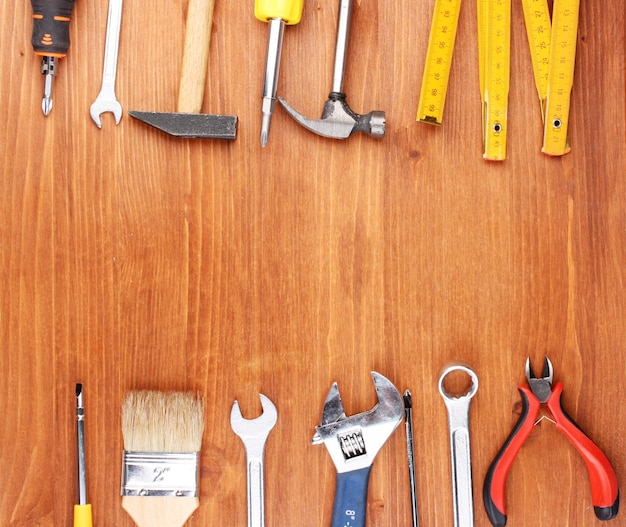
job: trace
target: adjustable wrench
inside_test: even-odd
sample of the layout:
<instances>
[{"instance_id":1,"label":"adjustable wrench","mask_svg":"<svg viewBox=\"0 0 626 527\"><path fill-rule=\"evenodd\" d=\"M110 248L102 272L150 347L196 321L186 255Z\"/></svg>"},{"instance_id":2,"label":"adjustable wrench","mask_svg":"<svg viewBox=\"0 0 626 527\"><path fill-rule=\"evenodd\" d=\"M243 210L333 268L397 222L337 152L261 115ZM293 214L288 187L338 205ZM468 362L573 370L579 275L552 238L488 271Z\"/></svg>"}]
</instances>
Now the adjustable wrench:
<instances>
[{"instance_id":1,"label":"adjustable wrench","mask_svg":"<svg viewBox=\"0 0 626 527\"><path fill-rule=\"evenodd\" d=\"M232 405L230 420L232 429L241 439L245 446L247 461L247 488L248 510L248 527L264 527L264 450L267 437L277 421L277 409L265 395L259 394L264 413L255 419L249 420L243 418L237 400Z\"/></svg>"},{"instance_id":2,"label":"adjustable wrench","mask_svg":"<svg viewBox=\"0 0 626 527\"><path fill-rule=\"evenodd\" d=\"M454 527L472 527L474 523L472 478L469 421L469 408L471 400L478 388L478 379L474 371L465 365L453 364L444 369L439 380L439 390L448 411L451 459L452 481L454 512ZM445 378L450 374L457 371L462 371L471 377L472 385L466 394L459 396L449 395L444 386Z\"/></svg>"},{"instance_id":3,"label":"adjustable wrench","mask_svg":"<svg viewBox=\"0 0 626 527\"><path fill-rule=\"evenodd\" d=\"M119 124L122 116L122 106L118 101L115 94L115 85L122 12L123 0L109 0L109 6L106 35L104 61L103 73L101 89L96 99L92 104L90 108L90 114L92 119L97 126L101 129L101 121L100 116L102 113L109 112L113 113L116 124Z\"/></svg>"},{"instance_id":4,"label":"adjustable wrench","mask_svg":"<svg viewBox=\"0 0 626 527\"><path fill-rule=\"evenodd\" d=\"M336 489L331 527L365 527L368 482L372 464L377 453L401 421L404 413L403 399L398 391L388 379L376 372L371 372L379 402L373 409L350 417L346 417L337 383L333 384L327 396L323 410L321 426L316 427L313 444L324 443L337 469Z\"/></svg>"}]
</instances>

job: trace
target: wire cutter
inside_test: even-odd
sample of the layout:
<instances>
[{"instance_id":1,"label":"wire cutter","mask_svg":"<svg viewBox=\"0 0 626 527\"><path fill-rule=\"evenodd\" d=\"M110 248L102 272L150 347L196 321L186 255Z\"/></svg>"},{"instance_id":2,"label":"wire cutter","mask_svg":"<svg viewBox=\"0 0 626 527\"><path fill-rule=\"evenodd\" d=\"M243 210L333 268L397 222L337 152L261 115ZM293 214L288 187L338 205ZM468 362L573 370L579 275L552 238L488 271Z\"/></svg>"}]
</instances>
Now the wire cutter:
<instances>
[{"instance_id":1,"label":"wire cutter","mask_svg":"<svg viewBox=\"0 0 626 527\"><path fill-rule=\"evenodd\" d=\"M539 421L538 416L541 406L546 405L555 425L575 447L582 457L586 465L591 485L592 499L596 516L601 520L610 520L617 515L619 508L619 491L617 477L614 469L606 456L564 411L561 405L562 383L558 382L553 385L553 366L546 356L541 377L536 378L531 368L530 359L526 361L526 374L528 386L518 386L523 406L522 413L516 425L488 470L483 489L483 498L486 511L491 523L497 527L505 527L507 519L505 505L505 485L508 472L523 444Z\"/></svg>"}]
</instances>

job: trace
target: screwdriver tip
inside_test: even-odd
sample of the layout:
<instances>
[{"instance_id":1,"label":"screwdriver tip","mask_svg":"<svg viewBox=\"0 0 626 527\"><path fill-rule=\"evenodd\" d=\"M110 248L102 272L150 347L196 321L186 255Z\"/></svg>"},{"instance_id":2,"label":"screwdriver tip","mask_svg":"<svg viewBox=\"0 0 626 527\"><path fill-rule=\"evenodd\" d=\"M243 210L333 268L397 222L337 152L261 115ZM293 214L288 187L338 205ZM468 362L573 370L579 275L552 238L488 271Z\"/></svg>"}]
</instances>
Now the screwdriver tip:
<instances>
[{"instance_id":1,"label":"screwdriver tip","mask_svg":"<svg viewBox=\"0 0 626 527\"><path fill-rule=\"evenodd\" d=\"M53 105L53 102L51 98L46 98L45 96L42 100L42 110L44 115L47 116L51 113Z\"/></svg>"},{"instance_id":2,"label":"screwdriver tip","mask_svg":"<svg viewBox=\"0 0 626 527\"><path fill-rule=\"evenodd\" d=\"M270 123L271 117L271 113L263 113L260 139L262 147L266 147L269 137Z\"/></svg>"}]
</instances>

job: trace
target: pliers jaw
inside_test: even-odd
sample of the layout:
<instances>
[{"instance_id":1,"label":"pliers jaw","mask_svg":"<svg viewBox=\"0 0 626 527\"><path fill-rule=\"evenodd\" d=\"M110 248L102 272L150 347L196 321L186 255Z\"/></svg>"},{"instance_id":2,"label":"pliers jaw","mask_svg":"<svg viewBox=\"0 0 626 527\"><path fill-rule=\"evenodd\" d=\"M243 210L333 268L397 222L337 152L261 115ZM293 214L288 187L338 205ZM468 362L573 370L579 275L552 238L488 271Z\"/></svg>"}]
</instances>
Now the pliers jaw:
<instances>
[{"instance_id":1,"label":"pliers jaw","mask_svg":"<svg viewBox=\"0 0 626 527\"><path fill-rule=\"evenodd\" d=\"M552 394L553 371L553 367L551 362L547 356L545 358L541 377L537 378L534 373L530 361L530 357L527 359L525 367L526 377L530 388L533 393L542 404L546 404Z\"/></svg>"}]
</instances>

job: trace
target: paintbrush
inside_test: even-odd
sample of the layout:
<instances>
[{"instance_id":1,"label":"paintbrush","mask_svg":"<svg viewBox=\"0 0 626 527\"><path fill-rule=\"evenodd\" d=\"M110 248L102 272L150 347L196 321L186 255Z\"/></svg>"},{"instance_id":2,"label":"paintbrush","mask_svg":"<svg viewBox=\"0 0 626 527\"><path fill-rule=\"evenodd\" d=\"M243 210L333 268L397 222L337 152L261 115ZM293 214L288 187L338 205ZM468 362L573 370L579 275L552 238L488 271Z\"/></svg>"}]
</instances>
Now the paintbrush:
<instances>
[{"instance_id":1,"label":"paintbrush","mask_svg":"<svg viewBox=\"0 0 626 527\"><path fill-rule=\"evenodd\" d=\"M122 506L132 518L138 527L182 527L188 518L198 507L199 460L204 424L204 402L190 393L177 392L137 391L129 393L122 405L122 429L124 445L121 488Z\"/></svg>"}]
</instances>

